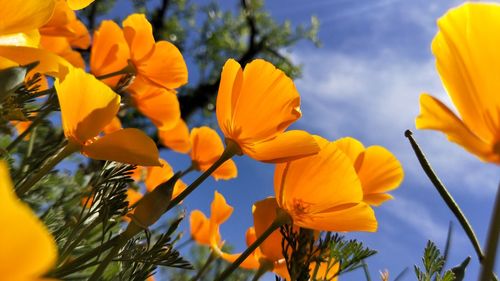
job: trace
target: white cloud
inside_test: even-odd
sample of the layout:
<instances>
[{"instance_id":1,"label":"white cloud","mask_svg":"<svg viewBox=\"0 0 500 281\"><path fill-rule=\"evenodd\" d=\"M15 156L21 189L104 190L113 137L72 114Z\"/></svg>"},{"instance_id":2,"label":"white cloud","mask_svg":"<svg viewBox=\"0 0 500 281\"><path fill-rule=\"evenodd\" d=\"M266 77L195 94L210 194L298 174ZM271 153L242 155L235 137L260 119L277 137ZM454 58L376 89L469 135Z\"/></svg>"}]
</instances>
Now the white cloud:
<instances>
[{"instance_id":1,"label":"white cloud","mask_svg":"<svg viewBox=\"0 0 500 281\"><path fill-rule=\"evenodd\" d=\"M387 48L380 55L369 60L351 55L322 50L314 53L305 53L297 52L293 54L295 60L304 65L302 78L295 82L302 97L303 118L300 122L301 126L330 139L353 135L367 145L379 144L387 147L401 160L406 171L406 177L415 182L428 184L404 135L405 129L412 129L418 141L438 173L454 192L475 196L479 198L492 196L497 189L498 183L498 168L493 165L481 162L458 146L446 140L442 133L433 131L415 131L414 121L419 112L418 99L421 92L429 92L453 108L442 86L437 73L434 68L434 59L417 60L401 57Z\"/></svg>"}]
</instances>

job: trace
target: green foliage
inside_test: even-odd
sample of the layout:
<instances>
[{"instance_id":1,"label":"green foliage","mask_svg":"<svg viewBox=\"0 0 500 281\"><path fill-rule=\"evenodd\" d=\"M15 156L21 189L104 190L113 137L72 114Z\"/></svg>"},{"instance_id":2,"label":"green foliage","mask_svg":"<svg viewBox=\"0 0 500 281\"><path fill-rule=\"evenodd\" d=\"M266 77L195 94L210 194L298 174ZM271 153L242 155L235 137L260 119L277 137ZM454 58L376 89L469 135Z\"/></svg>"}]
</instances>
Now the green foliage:
<instances>
[{"instance_id":1,"label":"green foliage","mask_svg":"<svg viewBox=\"0 0 500 281\"><path fill-rule=\"evenodd\" d=\"M432 241L428 241L426 246L422 260L424 267L424 271L415 265L414 267L417 278L418 281L429 281L433 280L440 281L451 281L455 280L455 275L451 270L445 271L443 275L440 273L445 263L445 258L441 255L440 251Z\"/></svg>"}]
</instances>

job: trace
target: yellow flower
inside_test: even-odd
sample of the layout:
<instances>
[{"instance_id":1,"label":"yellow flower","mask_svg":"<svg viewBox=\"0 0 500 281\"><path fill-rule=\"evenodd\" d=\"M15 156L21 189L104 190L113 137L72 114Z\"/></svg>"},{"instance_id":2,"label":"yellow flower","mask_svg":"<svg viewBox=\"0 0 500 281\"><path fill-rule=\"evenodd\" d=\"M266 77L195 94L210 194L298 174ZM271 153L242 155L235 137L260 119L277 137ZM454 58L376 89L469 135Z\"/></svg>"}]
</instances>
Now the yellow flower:
<instances>
[{"instance_id":1,"label":"yellow flower","mask_svg":"<svg viewBox=\"0 0 500 281\"><path fill-rule=\"evenodd\" d=\"M393 154L382 146L372 146L365 148L361 142L353 138L347 137L332 142L347 155L352 162L359 178L363 189L363 201L371 205L379 206L384 202L393 198L390 194L384 192L396 189L402 182L404 174L401 164ZM323 142L323 145L328 143L326 139L320 140L317 137L318 143Z\"/></svg>"},{"instance_id":2,"label":"yellow flower","mask_svg":"<svg viewBox=\"0 0 500 281\"><path fill-rule=\"evenodd\" d=\"M120 105L120 97L102 82L78 68L72 68L64 80L56 80L55 84L60 104L64 134L68 140L70 145L79 150L88 157L101 160L111 160L126 163L150 166L159 165L157 148L154 142L139 130L130 128L119 130L101 137L97 138L99 134L115 117Z\"/></svg>"},{"instance_id":3,"label":"yellow flower","mask_svg":"<svg viewBox=\"0 0 500 281\"><path fill-rule=\"evenodd\" d=\"M351 160L333 143L323 144L319 154L286 163L277 164L274 177L274 187L278 206L290 215L294 225L315 230L334 231L376 231L377 223L374 213L371 207L363 201L363 191L360 180L354 168Z\"/></svg>"},{"instance_id":4,"label":"yellow flower","mask_svg":"<svg viewBox=\"0 0 500 281\"><path fill-rule=\"evenodd\" d=\"M86 7L95 1L96 0L67 0L67 2L70 8L74 10L78 10L82 9Z\"/></svg>"},{"instance_id":5,"label":"yellow flower","mask_svg":"<svg viewBox=\"0 0 500 281\"><path fill-rule=\"evenodd\" d=\"M416 128L421 129L429 129L441 131L446 134L449 140L458 144L484 161L500 164L500 83L498 79L500 70L497 66L500 62L500 56L497 50L500 46L500 36L497 32L500 28L500 5L491 3L467 3L451 10L438 20L439 31L432 42L432 50L436 58L436 64L442 81L459 114L460 118L443 103L428 94L422 94L420 98L420 114L416 120Z\"/></svg>"},{"instance_id":6,"label":"yellow flower","mask_svg":"<svg viewBox=\"0 0 500 281\"><path fill-rule=\"evenodd\" d=\"M3 215L0 218L0 224L3 228L0 232L0 269L2 280L29 281L34 280L38 280L54 266L57 258L57 247L53 238L44 225L36 216L30 208L16 197L6 163L2 161L0 164L0 210Z\"/></svg>"},{"instance_id":7,"label":"yellow flower","mask_svg":"<svg viewBox=\"0 0 500 281\"><path fill-rule=\"evenodd\" d=\"M197 169L203 172L212 166L220 157L224 151L224 147L222 141L216 131L208 127L204 126L199 128L192 128L190 137L192 146L190 154L193 163ZM233 160L231 158L225 162L211 174L216 180L221 179L225 180L237 177L237 168Z\"/></svg>"},{"instance_id":8,"label":"yellow flower","mask_svg":"<svg viewBox=\"0 0 500 281\"><path fill-rule=\"evenodd\" d=\"M147 167L147 170L145 180L145 185L148 192L152 191L159 185L165 182L171 178L174 174L172 167L164 159L160 159L161 166L153 167ZM183 181L179 179L175 184L172 194L172 199L178 196L187 186Z\"/></svg>"},{"instance_id":9,"label":"yellow flower","mask_svg":"<svg viewBox=\"0 0 500 281\"><path fill-rule=\"evenodd\" d=\"M14 0L12 1L2 1L0 4L0 34L0 56L15 62L21 65L26 65L39 60L39 64L32 71L54 76L63 77L67 72L67 68L70 66L68 62L56 55L44 50L37 49L40 42L40 36L38 29L49 21L55 8L56 0L41 1L35 0Z\"/></svg>"},{"instance_id":10,"label":"yellow flower","mask_svg":"<svg viewBox=\"0 0 500 281\"><path fill-rule=\"evenodd\" d=\"M300 98L292 80L270 63L259 59L247 64L243 71L235 60L231 59L226 62L222 71L220 84L216 104L216 114L219 125L226 139L234 142L239 146L243 153L257 160L267 162L283 162L318 153L319 148L312 136L302 131L285 131L289 125L301 117L300 106Z\"/></svg>"}]
</instances>

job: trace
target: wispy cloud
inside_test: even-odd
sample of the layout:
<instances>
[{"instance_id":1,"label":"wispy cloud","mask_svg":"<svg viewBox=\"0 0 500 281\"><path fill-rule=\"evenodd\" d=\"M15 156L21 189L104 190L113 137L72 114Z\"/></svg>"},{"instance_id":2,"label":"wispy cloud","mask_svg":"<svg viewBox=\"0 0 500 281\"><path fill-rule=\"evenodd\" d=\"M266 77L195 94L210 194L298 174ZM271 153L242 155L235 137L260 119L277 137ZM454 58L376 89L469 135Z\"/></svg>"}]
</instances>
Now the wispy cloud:
<instances>
[{"instance_id":1,"label":"wispy cloud","mask_svg":"<svg viewBox=\"0 0 500 281\"><path fill-rule=\"evenodd\" d=\"M422 178L422 172L409 145L403 134L406 129L414 129L414 121L419 112L418 97L423 92L431 93L453 108L442 86L434 66L434 59L418 60L402 57L387 49L379 56L368 60L347 54L324 51L313 53L294 53L294 60L304 64L304 77L296 82L302 96L304 116L300 123L314 133L333 139L345 136L354 136L367 145L379 144L388 147L402 161L408 178L426 184L428 179ZM427 131L417 131L415 135L439 174L450 184L450 188L460 193L480 197L490 197L497 190L498 168L481 162L458 146L448 141L441 132Z\"/></svg>"}]
</instances>

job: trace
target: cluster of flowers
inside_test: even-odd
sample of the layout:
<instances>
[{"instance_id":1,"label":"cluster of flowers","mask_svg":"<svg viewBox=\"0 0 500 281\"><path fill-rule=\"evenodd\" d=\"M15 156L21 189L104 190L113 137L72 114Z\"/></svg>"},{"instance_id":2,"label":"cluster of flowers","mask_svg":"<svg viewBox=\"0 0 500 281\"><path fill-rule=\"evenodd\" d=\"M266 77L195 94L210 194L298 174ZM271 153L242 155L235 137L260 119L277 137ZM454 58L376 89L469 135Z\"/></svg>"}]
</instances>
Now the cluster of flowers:
<instances>
[{"instance_id":1,"label":"cluster of flowers","mask_svg":"<svg viewBox=\"0 0 500 281\"><path fill-rule=\"evenodd\" d=\"M129 216L132 223L144 228L150 227L164 212L171 199L178 203L193 190L178 179L168 200L153 204L159 186L174 176L173 170L165 160L160 159L156 144L139 129L121 127L117 114L131 106L135 107L157 127L162 144L178 152L189 153L193 163L192 169L203 171L203 175L225 180L237 177L237 167L230 157L244 154L258 161L276 163L274 179L275 197L266 198L253 204L254 226L247 231L247 241L250 245L265 233L269 237L241 262L242 267L255 269L264 267L285 278L289 278L281 247L282 236L277 227L288 224L317 231L376 231L377 223L373 209L393 197L385 192L398 188L403 178L402 166L392 153L380 146L365 147L358 140L348 137L332 141L298 130L286 130L292 123L301 117L300 98L292 80L267 61L256 59L242 68L235 60L229 59L223 67L216 105L216 116L226 147L216 131L207 127L193 128L190 133L181 116L175 89L187 83L187 67L179 50L170 42L154 40L151 25L142 14L132 14L124 20L121 28L114 21L103 21L91 40L86 28L76 17L73 9L83 8L93 1L57 0L13 0L0 4L0 70L39 61L29 73L39 73L53 77L61 112L63 130L68 142L59 159L78 151L90 158L139 165L135 179L144 181L148 192L145 196L130 189L129 201L137 206ZM440 21L441 30L434 40L433 49L438 58L438 67L450 94L464 118L463 122L437 100L427 95L422 95L422 113L417 120L417 127L443 130L452 139L480 156L484 160L500 163L499 129L500 125L500 96L490 90L498 83L484 83L486 89L477 89L476 77L489 77L496 71L488 68L483 72L460 72L467 63L457 57L473 60L490 58L472 57L467 47L453 41L456 34L466 30L462 25L479 24L483 21L468 21L476 17L499 26L499 6L469 4L451 12ZM53 266L57 257L55 242L47 230L29 208L17 198L9 178L7 164L1 163L0 168L0 209L11 215L0 217L0 224L7 227L0 231L0 268L8 280L23 280L43 275ZM201 244L208 245L222 258L234 263L240 255L223 252L219 226L230 217L233 209L220 193L216 192L209 218L196 209L190 216L192 237ZM85 62L73 48L87 48L91 45L89 73L85 71ZM491 47L490 37L467 34L472 42ZM120 94L126 92L131 101L122 102Z\"/></svg>"}]
</instances>

